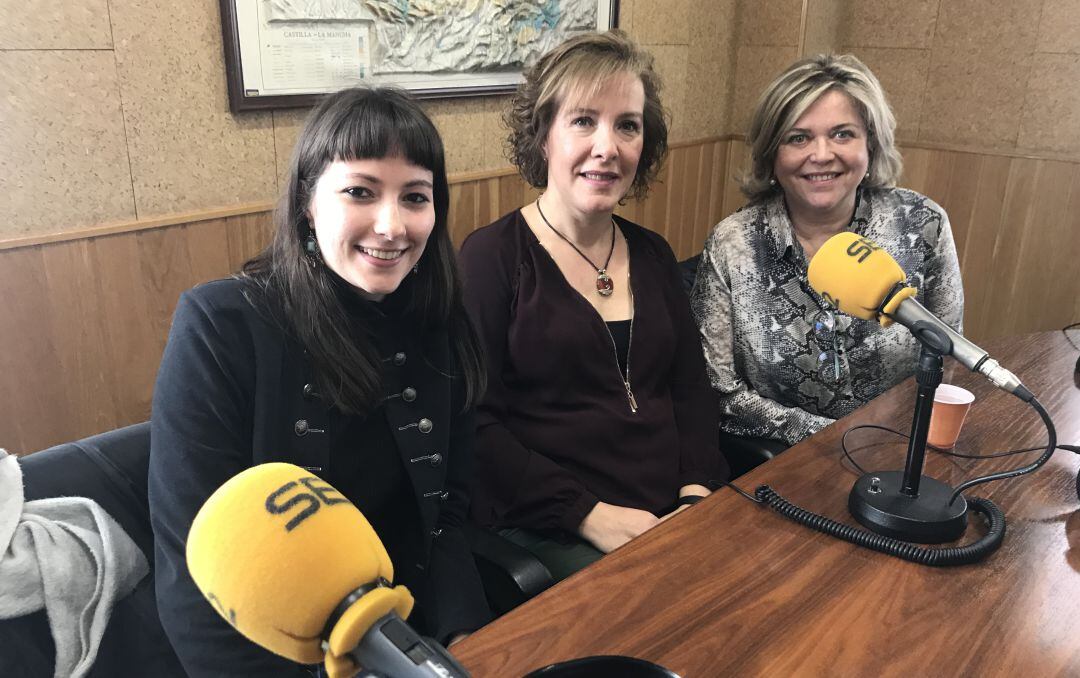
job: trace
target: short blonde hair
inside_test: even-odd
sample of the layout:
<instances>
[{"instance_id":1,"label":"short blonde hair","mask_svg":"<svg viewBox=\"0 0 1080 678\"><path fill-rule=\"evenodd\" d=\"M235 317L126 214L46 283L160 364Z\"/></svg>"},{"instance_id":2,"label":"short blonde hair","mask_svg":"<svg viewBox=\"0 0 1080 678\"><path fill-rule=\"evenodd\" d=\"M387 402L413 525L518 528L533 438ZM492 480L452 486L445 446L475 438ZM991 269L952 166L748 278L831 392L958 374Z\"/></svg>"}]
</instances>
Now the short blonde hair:
<instances>
[{"instance_id":1,"label":"short blonde hair","mask_svg":"<svg viewBox=\"0 0 1080 678\"><path fill-rule=\"evenodd\" d=\"M902 160L894 141L896 121L880 83L866 65L852 55L827 55L823 54L796 62L775 79L766 89L759 100L752 118L747 142L751 147L751 169L741 180L741 190L751 202L759 201L782 189L772 181L776 155L783 135L827 90L843 91L852 101L859 113L866 128L869 157L869 176L861 183L871 187L893 187L902 172Z\"/></svg>"},{"instance_id":2,"label":"short blonde hair","mask_svg":"<svg viewBox=\"0 0 1080 678\"><path fill-rule=\"evenodd\" d=\"M667 149L668 124L660 99L661 81L655 70L653 57L620 30L615 29L601 33L586 33L568 39L543 56L534 66L526 71L504 120L510 131L507 154L524 179L537 188L546 187L548 169L544 146L553 121L563 103L589 97L601 89L612 78L626 73L640 79L644 89L643 146L636 173L629 192L630 197L644 197L660 168Z\"/></svg>"}]
</instances>

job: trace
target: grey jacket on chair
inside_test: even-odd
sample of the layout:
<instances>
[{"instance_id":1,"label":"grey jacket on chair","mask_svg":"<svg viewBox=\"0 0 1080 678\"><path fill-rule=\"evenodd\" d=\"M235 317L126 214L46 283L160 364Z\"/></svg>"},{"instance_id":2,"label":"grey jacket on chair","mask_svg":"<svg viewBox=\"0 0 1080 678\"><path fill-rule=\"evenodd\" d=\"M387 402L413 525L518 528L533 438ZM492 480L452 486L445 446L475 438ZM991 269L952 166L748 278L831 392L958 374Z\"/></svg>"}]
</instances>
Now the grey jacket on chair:
<instances>
[{"instance_id":1,"label":"grey jacket on chair","mask_svg":"<svg viewBox=\"0 0 1080 678\"><path fill-rule=\"evenodd\" d=\"M150 423L142 423L20 457L25 502L62 497L86 497L92 499L121 527L152 567L153 551L146 495L146 477L150 444ZM97 648L96 658L87 675L93 678L144 675L166 678L185 676L162 629L157 613L152 576L144 576L130 594L118 600L112 610ZM53 676L57 653L45 610L40 610L26 616L0 621L0 675L32 678Z\"/></svg>"}]
</instances>

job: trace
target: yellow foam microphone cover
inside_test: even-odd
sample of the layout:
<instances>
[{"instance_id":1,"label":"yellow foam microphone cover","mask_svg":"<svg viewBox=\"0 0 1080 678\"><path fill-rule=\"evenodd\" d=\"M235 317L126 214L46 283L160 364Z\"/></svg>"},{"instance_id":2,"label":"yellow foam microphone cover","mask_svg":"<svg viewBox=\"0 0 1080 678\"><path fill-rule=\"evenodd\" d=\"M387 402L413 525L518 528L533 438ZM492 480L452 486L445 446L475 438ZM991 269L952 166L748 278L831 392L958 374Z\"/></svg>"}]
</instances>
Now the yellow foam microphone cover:
<instances>
[{"instance_id":1,"label":"yellow foam microphone cover","mask_svg":"<svg viewBox=\"0 0 1080 678\"><path fill-rule=\"evenodd\" d=\"M888 253L870 240L851 232L842 232L832 237L823 244L809 263L807 274L810 285L825 301L846 314L866 320L879 320L884 327L893 322L887 314L883 315L879 311L891 292L907 279L905 272ZM917 289L905 287L895 292L885 311L894 310L903 299L916 295Z\"/></svg>"},{"instance_id":2,"label":"yellow foam microphone cover","mask_svg":"<svg viewBox=\"0 0 1080 678\"><path fill-rule=\"evenodd\" d=\"M363 514L334 488L301 467L283 463L267 463L247 469L229 480L211 495L195 517L187 539L186 553L189 570L200 591L241 634L264 648L292 660L308 664L323 661L325 655L321 635L334 609L353 591L380 579L393 580L393 566L383 545ZM346 610L331 632L331 645L338 634L338 655L351 650L375 620L394 609L403 619L412 611L413 598L404 586L378 588L362 596Z\"/></svg>"}]
</instances>

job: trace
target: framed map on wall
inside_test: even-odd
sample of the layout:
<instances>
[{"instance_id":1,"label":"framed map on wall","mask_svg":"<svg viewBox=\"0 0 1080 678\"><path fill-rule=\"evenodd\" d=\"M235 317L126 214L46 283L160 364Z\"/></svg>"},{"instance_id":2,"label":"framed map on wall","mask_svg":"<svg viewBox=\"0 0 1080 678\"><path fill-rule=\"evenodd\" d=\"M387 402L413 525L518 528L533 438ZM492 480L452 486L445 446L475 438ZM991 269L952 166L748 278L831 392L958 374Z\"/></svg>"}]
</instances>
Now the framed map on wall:
<instances>
[{"instance_id":1,"label":"framed map on wall","mask_svg":"<svg viewBox=\"0 0 1080 678\"><path fill-rule=\"evenodd\" d=\"M617 25L618 0L220 0L228 91L231 111L310 106L323 94L356 85L395 85L423 98L495 94L513 90L520 81L522 69L569 36L586 31L607 29Z\"/></svg>"}]
</instances>

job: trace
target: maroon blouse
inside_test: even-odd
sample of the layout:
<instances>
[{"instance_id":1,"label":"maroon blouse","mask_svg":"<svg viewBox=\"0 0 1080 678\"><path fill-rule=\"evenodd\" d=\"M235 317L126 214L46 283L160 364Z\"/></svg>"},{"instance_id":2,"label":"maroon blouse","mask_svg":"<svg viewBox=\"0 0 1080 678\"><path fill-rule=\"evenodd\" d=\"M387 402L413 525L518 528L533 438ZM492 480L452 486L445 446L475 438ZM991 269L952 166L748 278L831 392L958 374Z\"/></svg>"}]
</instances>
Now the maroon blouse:
<instances>
[{"instance_id":1,"label":"maroon blouse","mask_svg":"<svg viewBox=\"0 0 1080 678\"><path fill-rule=\"evenodd\" d=\"M635 317L629 357L630 383L639 409L632 411L609 333L599 313L571 286L529 228L519 210L468 236L460 251L466 284L466 305L481 337L489 374L487 391L479 406L472 504L474 518L483 525L575 531L598 501L661 513L675 502L680 486L693 483L706 485L728 478L728 466L718 450L718 404L706 376L701 346L672 250L662 237L621 218L615 218L628 244Z\"/></svg>"}]
</instances>

